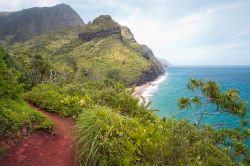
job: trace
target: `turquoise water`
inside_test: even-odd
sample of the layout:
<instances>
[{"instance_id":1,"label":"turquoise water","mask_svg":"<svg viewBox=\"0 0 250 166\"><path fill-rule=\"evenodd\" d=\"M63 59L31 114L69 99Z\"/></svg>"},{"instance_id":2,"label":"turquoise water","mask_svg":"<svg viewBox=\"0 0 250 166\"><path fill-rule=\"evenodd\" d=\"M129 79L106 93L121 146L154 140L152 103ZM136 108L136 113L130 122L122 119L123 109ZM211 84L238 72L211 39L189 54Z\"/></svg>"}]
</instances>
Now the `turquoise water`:
<instances>
[{"instance_id":1,"label":"turquoise water","mask_svg":"<svg viewBox=\"0 0 250 166\"><path fill-rule=\"evenodd\" d=\"M180 111L177 106L177 101L179 97L186 96L192 96L192 93L186 89L186 85L189 79L193 78L194 79L214 80L218 82L221 86L221 90L227 90L231 88L235 88L239 90L241 97L247 101L249 110L250 110L250 67L233 67L170 67L165 69L167 74L165 79L159 86L159 91L153 95L150 99L152 103L151 107L161 110L156 113L160 116L173 117L173 116L177 119L188 119L194 123L193 115L191 111ZM227 126L228 127L235 127L238 121L240 120L236 117L226 114L219 115L206 115L203 119L203 124L215 124L219 122L230 123L235 123L235 125ZM248 119L250 115L248 112Z\"/></svg>"}]
</instances>

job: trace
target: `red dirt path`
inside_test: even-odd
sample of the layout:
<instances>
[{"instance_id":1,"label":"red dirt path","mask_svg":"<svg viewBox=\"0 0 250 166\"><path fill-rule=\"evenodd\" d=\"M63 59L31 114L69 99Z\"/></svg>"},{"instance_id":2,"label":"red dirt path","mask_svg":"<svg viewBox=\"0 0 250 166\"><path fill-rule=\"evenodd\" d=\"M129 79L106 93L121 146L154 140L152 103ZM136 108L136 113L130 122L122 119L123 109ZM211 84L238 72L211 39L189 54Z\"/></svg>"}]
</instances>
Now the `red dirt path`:
<instances>
[{"instance_id":1,"label":"red dirt path","mask_svg":"<svg viewBox=\"0 0 250 166\"><path fill-rule=\"evenodd\" d=\"M8 154L0 162L0 166L72 166L76 165L75 162L75 155L73 137L73 129L74 123L72 119L66 118L62 118L55 114L46 112L32 105L30 105L39 111L47 115L54 123L55 131L54 135L42 131L34 133L24 139L21 143L10 149Z\"/></svg>"}]
</instances>

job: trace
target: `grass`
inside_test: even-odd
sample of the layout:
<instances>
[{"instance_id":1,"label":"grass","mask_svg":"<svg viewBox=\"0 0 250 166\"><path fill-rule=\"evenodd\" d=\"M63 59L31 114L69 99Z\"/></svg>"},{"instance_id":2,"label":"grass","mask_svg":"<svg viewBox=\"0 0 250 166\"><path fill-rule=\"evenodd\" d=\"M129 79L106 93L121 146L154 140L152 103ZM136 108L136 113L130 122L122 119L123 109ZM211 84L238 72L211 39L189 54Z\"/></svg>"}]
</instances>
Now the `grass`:
<instances>
[{"instance_id":1,"label":"grass","mask_svg":"<svg viewBox=\"0 0 250 166\"><path fill-rule=\"evenodd\" d=\"M53 130L53 124L46 116L30 107L30 106L20 99L21 100L1 99L0 102L0 120L1 126L0 131L0 135L2 138L7 137L18 137L22 135L22 128L26 128L28 132L31 132L37 130L46 130L52 132Z\"/></svg>"},{"instance_id":2,"label":"grass","mask_svg":"<svg viewBox=\"0 0 250 166\"><path fill-rule=\"evenodd\" d=\"M210 139L188 123L184 121L182 122L176 122L170 119L164 122L160 119L155 119L155 121L145 124L140 122L139 117L129 117L122 115L114 109L100 106L94 106L93 108L84 110L77 119L76 130L76 142L77 158L81 165L224 165L225 162L229 165L234 165L230 158L218 147L212 143Z\"/></svg>"}]
</instances>

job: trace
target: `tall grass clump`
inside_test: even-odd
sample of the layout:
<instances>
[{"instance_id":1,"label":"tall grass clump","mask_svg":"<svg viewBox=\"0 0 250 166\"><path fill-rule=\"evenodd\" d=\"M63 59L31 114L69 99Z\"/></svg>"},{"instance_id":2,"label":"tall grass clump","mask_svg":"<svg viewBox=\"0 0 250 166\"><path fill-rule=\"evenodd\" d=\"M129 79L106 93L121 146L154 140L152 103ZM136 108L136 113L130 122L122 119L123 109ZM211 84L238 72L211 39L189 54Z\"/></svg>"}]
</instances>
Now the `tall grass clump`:
<instances>
[{"instance_id":1,"label":"tall grass clump","mask_svg":"<svg viewBox=\"0 0 250 166\"><path fill-rule=\"evenodd\" d=\"M226 165L234 165L234 164L227 152L219 148L206 133L201 132L187 122L185 121L177 122L171 119L164 121L157 119L153 122L145 124L138 118L134 117L134 118L122 115L116 111L106 107L100 106L94 106L93 108L85 109L80 115L77 120L76 129L75 128L77 158L81 165Z\"/></svg>"}]
</instances>

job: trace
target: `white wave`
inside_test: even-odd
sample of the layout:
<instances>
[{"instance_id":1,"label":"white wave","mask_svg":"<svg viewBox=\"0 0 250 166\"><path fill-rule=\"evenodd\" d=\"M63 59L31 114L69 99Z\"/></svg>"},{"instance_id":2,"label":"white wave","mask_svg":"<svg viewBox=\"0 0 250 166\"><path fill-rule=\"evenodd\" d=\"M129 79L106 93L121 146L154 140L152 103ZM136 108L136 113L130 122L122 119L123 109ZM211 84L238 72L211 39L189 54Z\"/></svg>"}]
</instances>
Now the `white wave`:
<instances>
[{"instance_id":1,"label":"white wave","mask_svg":"<svg viewBox=\"0 0 250 166\"><path fill-rule=\"evenodd\" d=\"M150 84L144 91L141 96L147 101L145 102L149 102L151 97L160 90L160 84L164 81L166 80L168 73L164 73L164 74L160 76L154 81L150 82Z\"/></svg>"}]
</instances>

